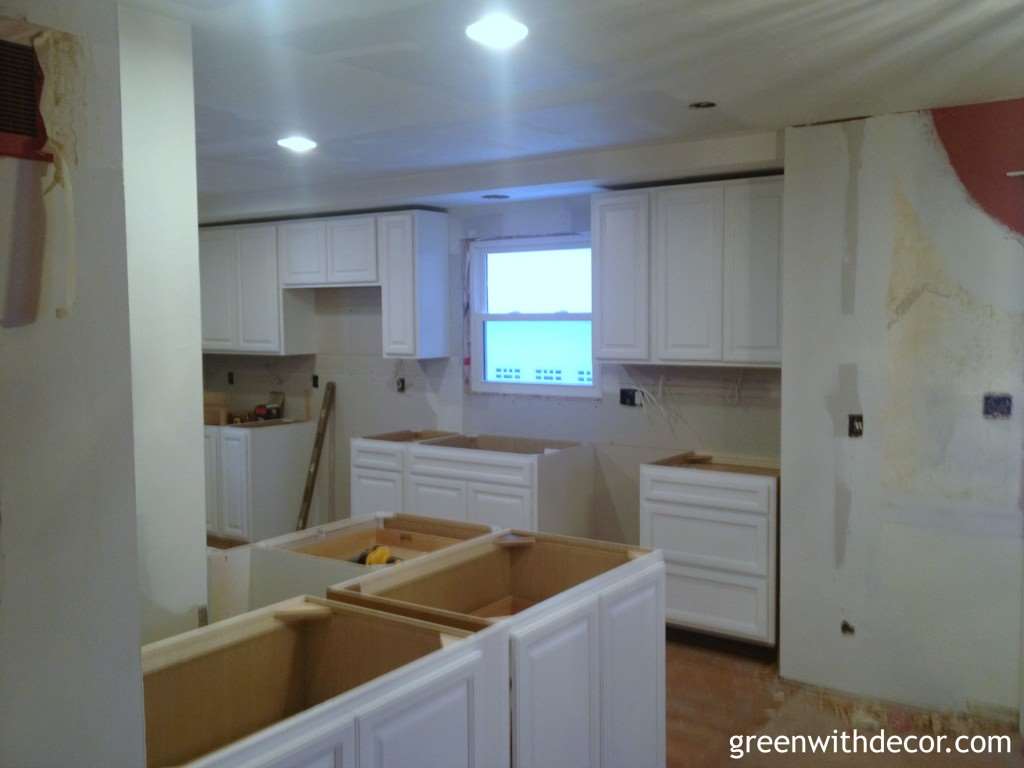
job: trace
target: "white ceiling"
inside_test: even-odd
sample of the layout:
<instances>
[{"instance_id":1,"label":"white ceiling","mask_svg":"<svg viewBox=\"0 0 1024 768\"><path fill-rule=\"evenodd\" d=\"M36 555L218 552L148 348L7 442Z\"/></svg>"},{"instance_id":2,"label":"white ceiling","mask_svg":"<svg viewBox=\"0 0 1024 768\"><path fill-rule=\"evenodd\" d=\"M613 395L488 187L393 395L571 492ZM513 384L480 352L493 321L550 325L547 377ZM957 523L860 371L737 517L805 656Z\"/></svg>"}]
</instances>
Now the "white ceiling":
<instances>
[{"instance_id":1,"label":"white ceiling","mask_svg":"<svg viewBox=\"0 0 1024 768\"><path fill-rule=\"evenodd\" d=\"M383 176L621 145L648 144L771 129L815 121L1024 95L1024 3L1014 0L373 0L135 0L192 21L194 32L200 192L205 197L352 183ZM493 53L467 40L463 28L488 10L502 9L529 25L530 37L510 52ZM315 152L301 157L278 149L274 140L293 131L309 135L321 144ZM720 106L706 113L689 110L688 102L713 98Z\"/></svg>"}]
</instances>

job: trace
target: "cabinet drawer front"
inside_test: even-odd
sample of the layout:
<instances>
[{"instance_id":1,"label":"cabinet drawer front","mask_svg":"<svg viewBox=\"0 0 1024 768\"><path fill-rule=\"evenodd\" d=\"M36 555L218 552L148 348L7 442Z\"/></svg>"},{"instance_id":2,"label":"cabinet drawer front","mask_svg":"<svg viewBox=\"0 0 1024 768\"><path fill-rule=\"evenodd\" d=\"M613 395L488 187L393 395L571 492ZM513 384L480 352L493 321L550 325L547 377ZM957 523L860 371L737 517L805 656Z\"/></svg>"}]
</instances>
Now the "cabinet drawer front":
<instances>
[{"instance_id":1,"label":"cabinet drawer front","mask_svg":"<svg viewBox=\"0 0 1024 768\"><path fill-rule=\"evenodd\" d=\"M666 591L666 617L670 623L767 643L775 642L769 632L770 599L766 578L731 574L674 563L670 554L666 553L667 586Z\"/></svg>"},{"instance_id":2,"label":"cabinet drawer front","mask_svg":"<svg viewBox=\"0 0 1024 768\"><path fill-rule=\"evenodd\" d=\"M496 486L477 483L468 483L468 519L472 522L482 523L500 528L514 528L526 530L534 529L532 509L533 505L533 494L529 489L516 487Z\"/></svg>"},{"instance_id":3,"label":"cabinet drawer front","mask_svg":"<svg viewBox=\"0 0 1024 768\"><path fill-rule=\"evenodd\" d=\"M509 485L531 486L534 481L534 462L532 458L525 459L515 456L479 451L417 446L409 449L408 461L409 471L417 474L473 480Z\"/></svg>"},{"instance_id":4,"label":"cabinet drawer front","mask_svg":"<svg viewBox=\"0 0 1024 768\"><path fill-rule=\"evenodd\" d=\"M736 512L660 502L644 501L641 508L641 541L643 545L662 549L671 554L677 562L759 576L767 576L769 567L769 519L766 515Z\"/></svg>"},{"instance_id":5,"label":"cabinet drawer front","mask_svg":"<svg viewBox=\"0 0 1024 768\"><path fill-rule=\"evenodd\" d=\"M775 479L771 477L720 472L645 466L641 471L641 495L644 500L674 502L694 506L764 514L773 514L775 506Z\"/></svg>"},{"instance_id":6,"label":"cabinet drawer front","mask_svg":"<svg viewBox=\"0 0 1024 768\"><path fill-rule=\"evenodd\" d=\"M378 441L353 439L351 443L350 460L352 466L373 469L396 471L403 471L405 450L402 444Z\"/></svg>"}]
</instances>

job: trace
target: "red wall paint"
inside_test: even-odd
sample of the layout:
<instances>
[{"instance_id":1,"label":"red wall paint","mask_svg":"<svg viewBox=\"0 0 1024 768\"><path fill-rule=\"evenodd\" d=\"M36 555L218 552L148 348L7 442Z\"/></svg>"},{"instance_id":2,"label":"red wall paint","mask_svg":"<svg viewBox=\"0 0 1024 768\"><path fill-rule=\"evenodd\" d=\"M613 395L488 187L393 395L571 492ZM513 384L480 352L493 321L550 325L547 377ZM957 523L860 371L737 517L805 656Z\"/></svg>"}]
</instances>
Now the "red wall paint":
<instances>
[{"instance_id":1,"label":"red wall paint","mask_svg":"<svg viewBox=\"0 0 1024 768\"><path fill-rule=\"evenodd\" d=\"M1012 100L931 110L934 124L952 166L969 194L986 213L1020 234L1024 235L1024 177L1007 177L1007 171L1024 170L1024 99Z\"/></svg>"}]
</instances>

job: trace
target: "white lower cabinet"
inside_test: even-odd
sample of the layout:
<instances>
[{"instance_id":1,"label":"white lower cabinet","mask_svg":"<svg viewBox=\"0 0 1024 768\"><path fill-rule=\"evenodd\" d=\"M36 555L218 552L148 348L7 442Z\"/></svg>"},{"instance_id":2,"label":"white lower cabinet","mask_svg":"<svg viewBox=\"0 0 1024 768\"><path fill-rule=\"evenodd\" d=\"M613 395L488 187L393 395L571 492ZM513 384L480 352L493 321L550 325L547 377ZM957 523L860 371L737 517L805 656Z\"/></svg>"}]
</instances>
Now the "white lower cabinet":
<instances>
[{"instance_id":1,"label":"white lower cabinet","mask_svg":"<svg viewBox=\"0 0 1024 768\"><path fill-rule=\"evenodd\" d=\"M506 629L510 664L512 766L519 768L665 768L665 572L661 554L623 545L525 531L504 531L462 543L388 571L378 571L328 589L328 598L421 618L436 615L438 623L484 620Z\"/></svg>"},{"instance_id":2,"label":"white lower cabinet","mask_svg":"<svg viewBox=\"0 0 1024 768\"><path fill-rule=\"evenodd\" d=\"M401 472L385 471L353 467L351 473L351 503L354 517L363 516L370 514L399 512L403 510L403 477ZM360 510L359 514L355 514L354 510Z\"/></svg>"},{"instance_id":3,"label":"white lower cabinet","mask_svg":"<svg viewBox=\"0 0 1024 768\"><path fill-rule=\"evenodd\" d=\"M146 646L142 650L148 766L190 765L196 768L460 768L509 765L508 639L506 629L481 622L472 629L461 629L307 597L300 597Z\"/></svg>"},{"instance_id":4,"label":"white lower cabinet","mask_svg":"<svg viewBox=\"0 0 1024 768\"><path fill-rule=\"evenodd\" d=\"M443 519L464 521L469 519L467 504L467 484L463 480L425 476L410 475L406 484L407 500L407 511L412 514Z\"/></svg>"},{"instance_id":5,"label":"white lower cabinet","mask_svg":"<svg viewBox=\"0 0 1024 768\"><path fill-rule=\"evenodd\" d=\"M467 517L474 522L502 528L509 527L523 529L532 528L533 493L531 489L494 485L470 481L467 485Z\"/></svg>"},{"instance_id":6,"label":"white lower cabinet","mask_svg":"<svg viewBox=\"0 0 1024 768\"><path fill-rule=\"evenodd\" d=\"M256 541L294 531L316 429L313 422L290 423L268 426L258 423L254 426L207 426L204 433L205 447L207 532L244 541ZM314 497L311 519L315 522L321 518L322 485Z\"/></svg>"},{"instance_id":7,"label":"white lower cabinet","mask_svg":"<svg viewBox=\"0 0 1024 768\"><path fill-rule=\"evenodd\" d=\"M768 645L776 644L778 473L734 467L699 469L672 466L673 458L658 465L642 465L640 472L640 544L662 549L666 563L666 615L669 623Z\"/></svg>"}]
</instances>

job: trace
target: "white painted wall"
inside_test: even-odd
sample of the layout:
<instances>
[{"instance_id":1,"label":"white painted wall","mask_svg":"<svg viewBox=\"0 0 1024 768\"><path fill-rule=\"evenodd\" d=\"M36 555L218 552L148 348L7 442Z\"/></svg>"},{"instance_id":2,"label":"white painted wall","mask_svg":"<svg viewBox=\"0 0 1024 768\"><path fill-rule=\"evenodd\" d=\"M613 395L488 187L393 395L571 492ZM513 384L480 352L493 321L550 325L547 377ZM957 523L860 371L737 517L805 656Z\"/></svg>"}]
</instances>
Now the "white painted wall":
<instances>
[{"instance_id":1,"label":"white painted wall","mask_svg":"<svg viewBox=\"0 0 1024 768\"><path fill-rule=\"evenodd\" d=\"M1000 227L969 201L948 163L925 112L787 131L785 196L784 341L781 555L781 673L800 681L928 707L964 709L976 705L1017 708L1021 604L1021 408L1010 421L985 421L981 415L983 391L1004 391L1024 396L1024 273L1020 238ZM845 438L847 413L864 413L866 433L861 441ZM843 619L855 627L853 636L839 633Z\"/></svg>"},{"instance_id":2,"label":"white painted wall","mask_svg":"<svg viewBox=\"0 0 1024 768\"><path fill-rule=\"evenodd\" d=\"M0 332L0 665L0 766L82 765L136 768L144 763L131 392L128 290L125 237L116 4L102 0L1 0L0 15L20 17L79 35L83 53L80 72L85 93L76 129L79 165L74 173L79 271L77 304L70 319L55 319L67 239L58 195L47 212L54 229L46 249L45 282L38 322L24 328Z\"/></svg>"},{"instance_id":3,"label":"white painted wall","mask_svg":"<svg viewBox=\"0 0 1024 768\"><path fill-rule=\"evenodd\" d=\"M137 8L122 7L119 12L121 96L131 342L132 405L135 449L135 474L143 642L150 642L197 626L197 608L206 604L205 509L202 416L202 371L199 290L194 106L191 31L187 24Z\"/></svg>"}]
</instances>

